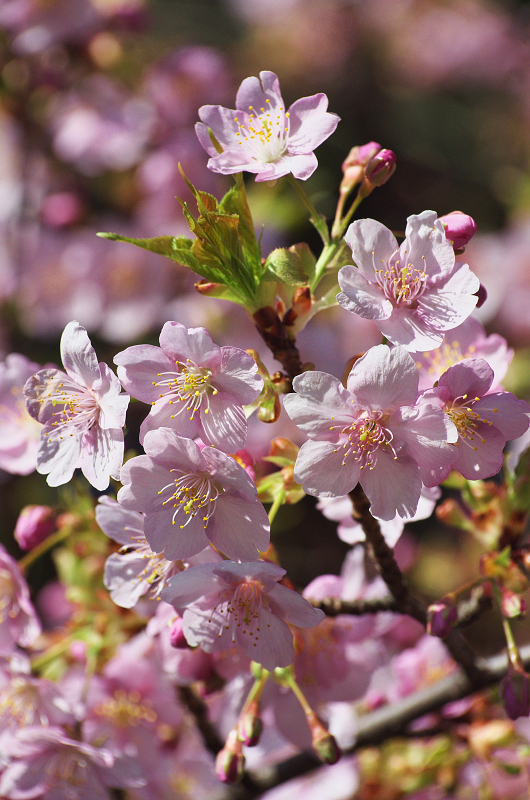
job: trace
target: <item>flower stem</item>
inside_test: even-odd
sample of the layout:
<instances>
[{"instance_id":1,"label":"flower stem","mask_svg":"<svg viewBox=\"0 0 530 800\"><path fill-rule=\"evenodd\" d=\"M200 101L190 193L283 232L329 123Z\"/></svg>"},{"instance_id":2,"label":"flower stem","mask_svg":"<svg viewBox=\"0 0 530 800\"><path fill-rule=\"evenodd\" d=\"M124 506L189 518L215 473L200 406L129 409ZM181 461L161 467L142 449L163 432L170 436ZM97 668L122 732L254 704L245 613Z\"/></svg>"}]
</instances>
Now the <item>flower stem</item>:
<instances>
[{"instance_id":1,"label":"flower stem","mask_svg":"<svg viewBox=\"0 0 530 800\"><path fill-rule=\"evenodd\" d=\"M271 526L274 520L279 509L282 505L284 503L286 494L285 490L281 490L277 495L272 504L269 510L268 514L269 522Z\"/></svg>"},{"instance_id":2,"label":"flower stem","mask_svg":"<svg viewBox=\"0 0 530 800\"><path fill-rule=\"evenodd\" d=\"M34 548L21 558L18 562L18 566L23 573L26 573L29 567L45 553L67 537L71 533L71 529L67 526L50 535Z\"/></svg>"},{"instance_id":3,"label":"flower stem","mask_svg":"<svg viewBox=\"0 0 530 800\"><path fill-rule=\"evenodd\" d=\"M330 244L330 238L327 224L323 216L318 213L304 190L296 180L292 174L288 174L287 178L295 190L310 213L310 220L321 237L324 245Z\"/></svg>"}]
</instances>

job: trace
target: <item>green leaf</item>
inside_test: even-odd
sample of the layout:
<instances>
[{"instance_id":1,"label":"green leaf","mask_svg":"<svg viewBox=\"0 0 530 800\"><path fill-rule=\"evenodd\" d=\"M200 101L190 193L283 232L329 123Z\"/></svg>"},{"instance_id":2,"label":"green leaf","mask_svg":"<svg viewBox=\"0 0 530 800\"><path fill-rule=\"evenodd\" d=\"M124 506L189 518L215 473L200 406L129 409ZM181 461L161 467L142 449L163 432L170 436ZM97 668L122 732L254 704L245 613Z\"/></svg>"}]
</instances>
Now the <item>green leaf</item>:
<instances>
[{"instance_id":1,"label":"green leaf","mask_svg":"<svg viewBox=\"0 0 530 800\"><path fill-rule=\"evenodd\" d=\"M271 252L266 261L265 268L264 280L278 280L283 283L292 286L307 285L309 281L309 277L306 271L300 253L294 246L288 249L278 248Z\"/></svg>"},{"instance_id":2,"label":"green leaf","mask_svg":"<svg viewBox=\"0 0 530 800\"><path fill-rule=\"evenodd\" d=\"M260 246L256 238L253 221L248 203L244 182L240 172L234 176L235 180L235 184L227 193L221 201L220 206L225 212L231 215L237 215L239 222L239 232L244 256L247 263L252 266L256 278L259 283L262 272L261 257L261 251Z\"/></svg>"}]
</instances>

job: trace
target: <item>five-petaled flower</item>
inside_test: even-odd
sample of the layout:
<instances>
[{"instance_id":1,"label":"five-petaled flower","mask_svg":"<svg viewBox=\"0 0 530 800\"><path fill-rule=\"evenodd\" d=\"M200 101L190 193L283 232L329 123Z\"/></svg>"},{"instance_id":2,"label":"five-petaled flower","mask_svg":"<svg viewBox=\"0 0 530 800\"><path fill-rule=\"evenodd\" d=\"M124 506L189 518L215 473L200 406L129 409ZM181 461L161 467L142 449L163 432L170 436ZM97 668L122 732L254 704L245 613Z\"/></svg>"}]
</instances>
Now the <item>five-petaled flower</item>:
<instances>
[{"instance_id":1,"label":"five-petaled flower","mask_svg":"<svg viewBox=\"0 0 530 800\"><path fill-rule=\"evenodd\" d=\"M423 483L432 487L431 467L441 465L451 465L456 457L455 450L449 442L456 441L456 430L438 407L426 404L419 407L415 405L418 395L418 371L412 358L401 346L393 349L380 345L372 348L355 363L349 375L346 389L334 376L321 372L308 372L296 377L293 382L295 393L287 396L284 401L287 414L311 439L302 445L296 461L294 476L309 494L326 497L346 495L359 481L371 503L372 513L383 520L390 520L397 514L402 517L412 517L416 511Z\"/></svg>"},{"instance_id":2,"label":"five-petaled flower","mask_svg":"<svg viewBox=\"0 0 530 800\"><path fill-rule=\"evenodd\" d=\"M126 509L145 512L144 529L147 540L154 553L162 553L169 560L183 559L197 554L211 543L221 553L234 560L248 561L257 557L259 551L265 551L269 544L269 523L264 507L258 499L256 487L247 473L233 458L212 447L200 448L195 442L180 436L167 427L145 434L144 447L147 455L141 455L126 462L121 471L121 480L124 485L118 494L118 500Z\"/></svg>"},{"instance_id":3,"label":"five-petaled flower","mask_svg":"<svg viewBox=\"0 0 530 800\"><path fill-rule=\"evenodd\" d=\"M123 429L129 396L123 393L119 380L105 363L98 363L96 354L85 329L76 321L72 321L64 328L60 346L62 359L66 373L54 368L41 370L27 380L24 390L29 414L43 424L37 460L37 471L48 476L47 481L50 486L57 486L70 481L76 468L80 467L87 480L98 490L106 490L111 476L118 479L124 451Z\"/></svg>"},{"instance_id":4,"label":"five-petaled flower","mask_svg":"<svg viewBox=\"0 0 530 800\"><path fill-rule=\"evenodd\" d=\"M339 121L339 117L327 111L328 101L326 95L319 94L299 99L286 111L277 76L269 71L261 71L259 77L249 77L243 81L236 96L236 111L219 106L207 105L199 109L200 122L196 124L196 131L199 141L210 156L208 166L212 171L224 174L232 174L244 171L256 173L256 181L264 181L278 178L289 173L302 180L309 178L318 166L313 150L333 133ZM209 135L211 131L222 152L218 151Z\"/></svg>"},{"instance_id":5,"label":"five-petaled flower","mask_svg":"<svg viewBox=\"0 0 530 800\"><path fill-rule=\"evenodd\" d=\"M315 608L298 593L278 583L285 574L285 570L269 562L235 563L226 561L216 564L205 564L189 568L170 579L161 594L162 599L173 605L182 617L184 634L189 646L199 646L208 653L230 648L234 643L242 648L246 655L269 670L290 665L294 658L292 635L287 623L300 627L311 627L318 624L324 617L323 612Z\"/></svg>"},{"instance_id":6,"label":"five-petaled flower","mask_svg":"<svg viewBox=\"0 0 530 800\"><path fill-rule=\"evenodd\" d=\"M259 395L263 387L263 379L258 375L256 362L243 350L233 347L220 347L213 343L207 331L201 327L188 329L178 322L166 322L160 334L160 347L149 345L133 346L117 354L114 361L118 366L118 374L125 388L136 398L151 404L151 410L140 429L141 442L147 431L169 426L182 436L192 438L200 434L202 441L226 452L235 452L244 447L247 431L246 417L242 406L253 402Z\"/></svg>"},{"instance_id":7,"label":"five-petaled flower","mask_svg":"<svg viewBox=\"0 0 530 800\"><path fill-rule=\"evenodd\" d=\"M338 303L347 310L369 320L373 320L380 331L392 343L404 346L408 351L431 350L440 345L445 332L458 326L471 314L477 302L476 293L480 285L478 278L471 272L467 264L456 262L453 247L446 238L443 225L433 210L408 218L405 239L399 247L393 233L379 222L371 219L358 220L350 225L344 237L352 252L355 266L344 266L339 273L339 282L342 292L337 295Z\"/></svg>"},{"instance_id":8,"label":"five-petaled flower","mask_svg":"<svg viewBox=\"0 0 530 800\"><path fill-rule=\"evenodd\" d=\"M433 389L424 392L420 402L439 405L453 425L458 436L454 446L457 454L452 467L469 480L485 479L494 476L501 468L504 460L503 449L507 441L521 436L529 427L530 407L526 401L516 398L511 392L498 392L488 393L493 384L494 372L483 358L471 359L467 358L453 365L442 375ZM440 484L450 472L450 467L440 464L432 469L432 480Z\"/></svg>"}]
</instances>

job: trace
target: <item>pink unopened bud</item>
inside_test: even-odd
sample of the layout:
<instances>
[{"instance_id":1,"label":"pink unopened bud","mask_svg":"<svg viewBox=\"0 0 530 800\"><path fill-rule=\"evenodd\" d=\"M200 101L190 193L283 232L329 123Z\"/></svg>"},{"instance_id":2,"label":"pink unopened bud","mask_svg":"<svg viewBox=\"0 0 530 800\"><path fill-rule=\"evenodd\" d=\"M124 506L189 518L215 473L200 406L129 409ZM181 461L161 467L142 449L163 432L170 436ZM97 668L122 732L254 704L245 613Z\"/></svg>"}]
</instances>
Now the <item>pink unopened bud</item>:
<instances>
[{"instance_id":1,"label":"pink unopened bud","mask_svg":"<svg viewBox=\"0 0 530 800\"><path fill-rule=\"evenodd\" d=\"M238 739L237 729L233 729L228 735L225 746L217 755L215 762L215 771L219 779L224 783L231 784L241 780L244 770L245 758L242 752L242 744Z\"/></svg>"},{"instance_id":2,"label":"pink unopened bud","mask_svg":"<svg viewBox=\"0 0 530 800\"><path fill-rule=\"evenodd\" d=\"M457 621L458 615L456 607L448 601L444 601L430 605L427 611L427 632L431 635L441 638L445 638L451 632L452 628Z\"/></svg>"},{"instance_id":3,"label":"pink unopened bud","mask_svg":"<svg viewBox=\"0 0 530 800\"><path fill-rule=\"evenodd\" d=\"M387 182L396 169L396 157L392 150L382 149L378 154L369 161L365 168L365 180L373 187L382 185Z\"/></svg>"},{"instance_id":4,"label":"pink unopened bud","mask_svg":"<svg viewBox=\"0 0 530 800\"><path fill-rule=\"evenodd\" d=\"M518 594L502 586L501 591L502 593L501 608L503 615L508 618L513 618L522 617L526 611L526 604L523 598Z\"/></svg>"},{"instance_id":5,"label":"pink unopened bud","mask_svg":"<svg viewBox=\"0 0 530 800\"><path fill-rule=\"evenodd\" d=\"M172 646L178 649L187 649L189 646L184 635L182 619L178 616L173 622L170 629L169 639Z\"/></svg>"},{"instance_id":6,"label":"pink unopened bud","mask_svg":"<svg viewBox=\"0 0 530 800\"><path fill-rule=\"evenodd\" d=\"M523 716L530 716L530 676L521 669L517 669L510 665L507 674L501 681L499 685L499 693L505 710L508 716L513 720Z\"/></svg>"},{"instance_id":7,"label":"pink unopened bud","mask_svg":"<svg viewBox=\"0 0 530 800\"><path fill-rule=\"evenodd\" d=\"M47 506L29 505L22 509L17 521L14 533L15 538L22 550L28 551L34 548L50 535L56 529L56 514L54 510Z\"/></svg>"},{"instance_id":8,"label":"pink unopened bud","mask_svg":"<svg viewBox=\"0 0 530 800\"><path fill-rule=\"evenodd\" d=\"M443 224L445 229L446 237L452 243L455 250L458 250L466 246L473 237L477 230L477 226L474 220L470 216L459 211L455 211L439 218Z\"/></svg>"},{"instance_id":9,"label":"pink unopened bud","mask_svg":"<svg viewBox=\"0 0 530 800\"><path fill-rule=\"evenodd\" d=\"M350 189L362 180L364 176L364 168L369 162L381 149L381 145L375 142L370 142L364 145L353 147L342 165L342 169L344 176L340 188L341 193L349 193Z\"/></svg>"},{"instance_id":10,"label":"pink unopened bud","mask_svg":"<svg viewBox=\"0 0 530 800\"><path fill-rule=\"evenodd\" d=\"M260 738L263 730L263 721L256 713L248 712L241 717L238 724L238 733L239 739L245 746L252 747L258 744Z\"/></svg>"}]
</instances>

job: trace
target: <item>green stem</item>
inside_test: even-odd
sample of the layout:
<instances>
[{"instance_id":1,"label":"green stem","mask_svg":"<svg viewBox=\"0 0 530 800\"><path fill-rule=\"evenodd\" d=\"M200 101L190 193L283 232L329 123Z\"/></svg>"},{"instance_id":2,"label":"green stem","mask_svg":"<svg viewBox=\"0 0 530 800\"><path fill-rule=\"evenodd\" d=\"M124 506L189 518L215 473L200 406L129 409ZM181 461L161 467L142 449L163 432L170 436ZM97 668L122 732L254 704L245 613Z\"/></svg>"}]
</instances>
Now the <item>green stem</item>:
<instances>
[{"instance_id":1,"label":"green stem","mask_svg":"<svg viewBox=\"0 0 530 800\"><path fill-rule=\"evenodd\" d=\"M33 670L38 670L47 663L68 650L72 642L77 638L75 634L71 634L63 639L59 642L53 645L40 655L31 659L31 665Z\"/></svg>"},{"instance_id":2,"label":"green stem","mask_svg":"<svg viewBox=\"0 0 530 800\"><path fill-rule=\"evenodd\" d=\"M23 573L26 573L29 567L42 555L66 538L71 533L71 529L68 527L63 527L63 528L50 535L18 561L18 566Z\"/></svg>"},{"instance_id":3,"label":"green stem","mask_svg":"<svg viewBox=\"0 0 530 800\"><path fill-rule=\"evenodd\" d=\"M288 174L287 178L310 213L310 220L320 235L325 245L330 244L330 238L327 225L323 217L318 213L304 190L296 180L292 174Z\"/></svg>"},{"instance_id":4,"label":"green stem","mask_svg":"<svg viewBox=\"0 0 530 800\"><path fill-rule=\"evenodd\" d=\"M337 239L332 241L324 247L316 263L314 277L311 283L311 291L313 292L316 288L322 277L328 264L340 246L341 242Z\"/></svg>"},{"instance_id":5,"label":"green stem","mask_svg":"<svg viewBox=\"0 0 530 800\"><path fill-rule=\"evenodd\" d=\"M492 584L494 595L502 615L503 628L506 640L509 659L511 664L515 669L520 670L524 669L522 661L509 621L502 613L502 596L499 588L494 582Z\"/></svg>"},{"instance_id":6,"label":"green stem","mask_svg":"<svg viewBox=\"0 0 530 800\"><path fill-rule=\"evenodd\" d=\"M277 495L268 513L269 522L271 526L279 509L285 500L286 494L285 490L281 490Z\"/></svg>"},{"instance_id":7,"label":"green stem","mask_svg":"<svg viewBox=\"0 0 530 800\"><path fill-rule=\"evenodd\" d=\"M355 199L344 217L339 224L334 223L332 234L333 240L342 238L350 222L351 218L364 198L364 196L358 193Z\"/></svg>"}]
</instances>

